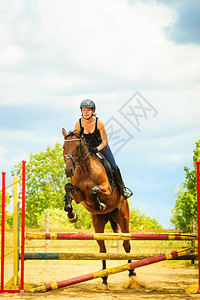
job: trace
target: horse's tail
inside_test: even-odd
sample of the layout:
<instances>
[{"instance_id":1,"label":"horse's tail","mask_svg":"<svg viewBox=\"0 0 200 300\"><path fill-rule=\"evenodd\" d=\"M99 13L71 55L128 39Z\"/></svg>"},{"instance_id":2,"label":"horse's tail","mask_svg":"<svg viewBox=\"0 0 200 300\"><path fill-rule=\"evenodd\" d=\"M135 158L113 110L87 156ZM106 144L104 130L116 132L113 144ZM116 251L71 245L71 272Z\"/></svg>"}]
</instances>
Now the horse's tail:
<instances>
[{"instance_id":1,"label":"horse's tail","mask_svg":"<svg viewBox=\"0 0 200 300\"><path fill-rule=\"evenodd\" d=\"M112 229L114 233L118 233L119 231L119 227L118 223L111 219L110 221Z\"/></svg>"},{"instance_id":2,"label":"horse's tail","mask_svg":"<svg viewBox=\"0 0 200 300\"><path fill-rule=\"evenodd\" d=\"M112 229L114 233L118 233L120 228L118 222L118 214L119 210L117 209L115 209L115 210L111 212L110 217L110 222Z\"/></svg>"}]
</instances>

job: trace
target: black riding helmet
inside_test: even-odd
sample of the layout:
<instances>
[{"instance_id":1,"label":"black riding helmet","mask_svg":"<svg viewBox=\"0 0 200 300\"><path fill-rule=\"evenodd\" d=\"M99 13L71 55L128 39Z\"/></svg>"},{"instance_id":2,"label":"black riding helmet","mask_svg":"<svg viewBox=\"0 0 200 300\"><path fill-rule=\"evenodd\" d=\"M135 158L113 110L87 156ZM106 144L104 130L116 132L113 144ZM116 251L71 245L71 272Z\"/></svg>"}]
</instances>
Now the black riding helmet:
<instances>
[{"instance_id":1,"label":"black riding helmet","mask_svg":"<svg viewBox=\"0 0 200 300\"><path fill-rule=\"evenodd\" d=\"M94 110L95 112L96 107L94 102L92 100L86 99L87 100L83 100L80 105L80 109L82 109L84 107L90 108Z\"/></svg>"}]
</instances>

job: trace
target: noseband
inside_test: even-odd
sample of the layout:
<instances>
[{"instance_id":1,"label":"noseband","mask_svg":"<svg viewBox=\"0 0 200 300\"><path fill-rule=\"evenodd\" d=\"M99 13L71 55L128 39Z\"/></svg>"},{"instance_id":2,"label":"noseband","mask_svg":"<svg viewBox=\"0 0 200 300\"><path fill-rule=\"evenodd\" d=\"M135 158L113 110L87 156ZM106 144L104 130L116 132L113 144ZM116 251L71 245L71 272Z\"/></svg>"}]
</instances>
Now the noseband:
<instances>
[{"instance_id":1,"label":"noseband","mask_svg":"<svg viewBox=\"0 0 200 300\"><path fill-rule=\"evenodd\" d=\"M80 141L80 154L63 154L63 156L65 160L67 159L71 159L72 163L73 163L74 169L75 171L75 168L91 154L91 152L87 152L89 153L82 159L81 158L83 153L83 149L82 140L78 138L76 139L70 140L66 140L63 142L67 142ZM74 156L78 156L79 158L78 162L75 163L75 161L73 159Z\"/></svg>"}]
</instances>

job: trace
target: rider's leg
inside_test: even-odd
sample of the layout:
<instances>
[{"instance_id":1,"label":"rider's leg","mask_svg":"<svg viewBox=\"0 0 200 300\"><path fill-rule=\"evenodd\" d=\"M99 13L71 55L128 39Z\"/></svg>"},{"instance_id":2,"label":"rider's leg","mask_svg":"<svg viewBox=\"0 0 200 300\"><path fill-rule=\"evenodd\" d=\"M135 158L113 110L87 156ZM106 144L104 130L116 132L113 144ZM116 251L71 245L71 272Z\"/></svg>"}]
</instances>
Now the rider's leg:
<instances>
[{"instance_id":1,"label":"rider's leg","mask_svg":"<svg viewBox=\"0 0 200 300\"><path fill-rule=\"evenodd\" d=\"M108 145L99 152L102 153L109 162L113 170L113 174L116 186L117 186L120 193L124 198L130 198L128 197L132 196L132 192L128 189L125 186L122 178L121 173L116 163L113 155L109 146Z\"/></svg>"},{"instance_id":2,"label":"rider's leg","mask_svg":"<svg viewBox=\"0 0 200 300\"><path fill-rule=\"evenodd\" d=\"M126 188L122 178L121 173L119 168L118 168L114 170L113 171L114 179L120 193L125 199L129 198L133 193L127 188Z\"/></svg>"},{"instance_id":3,"label":"rider's leg","mask_svg":"<svg viewBox=\"0 0 200 300\"><path fill-rule=\"evenodd\" d=\"M102 150L98 151L107 159L111 166L113 170L117 169L118 167L115 160L111 150L108 144L106 147L105 146Z\"/></svg>"}]
</instances>

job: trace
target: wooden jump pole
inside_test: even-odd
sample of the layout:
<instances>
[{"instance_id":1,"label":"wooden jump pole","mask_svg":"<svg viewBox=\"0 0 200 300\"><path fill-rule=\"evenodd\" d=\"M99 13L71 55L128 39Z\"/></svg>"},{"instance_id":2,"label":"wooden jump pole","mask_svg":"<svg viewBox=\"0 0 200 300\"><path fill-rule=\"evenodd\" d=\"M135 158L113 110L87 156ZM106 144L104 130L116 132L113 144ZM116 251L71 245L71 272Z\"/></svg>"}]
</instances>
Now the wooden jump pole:
<instances>
[{"instance_id":1,"label":"wooden jump pole","mask_svg":"<svg viewBox=\"0 0 200 300\"><path fill-rule=\"evenodd\" d=\"M47 253L25 253L24 255L24 259L27 260L139 260L158 255L158 253L149 255L150 254L139 254L121 253L123 254L115 253L51 253L45 252ZM174 258L171 259L174 260L190 260L194 259L194 260L198 259L198 254L196 253L191 253L186 255Z\"/></svg>"},{"instance_id":2,"label":"wooden jump pole","mask_svg":"<svg viewBox=\"0 0 200 300\"><path fill-rule=\"evenodd\" d=\"M25 193L26 175L26 162L24 159L22 162L22 207L21 224L21 279L20 292L23 292L24 290L24 259L25 241Z\"/></svg>"},{"instance_id":3,"label":"wooden jump pole","mask_svg":"<svg viewBox=\"0 0 200 300\"><path fill-rule=\"evenodd\" d=\"M1 235L1 288L0 292L2 293L4 290L4 259L5 253L4 255L5 245L5 180L6 172L2 172L2 218Z\"/></svg>"},{"instance_id":4,"label":"wooden jump pole","mask_svg":"<svg viewBox=\"0 0 200 300\"><path fill-rule=\"evenodd\" d=\"M10 217L13 217L13 276L5 285L5 289L8 290L15 290L19 291L20 287L20 278L18 274L19 268L19 220L19 209L18 204L19 206L18 187L18 182L22 179L18 180L18 176L13 176L13 215Z\"/></svg>"},{"instance_id":5,"label":"wooden jump pole","mask_svg":"<svg viewBox=\"0 0 200 300\"><path fill-rule=\"evenodd\" d=\"M5 254L5 198L5 189L10 188L8 187L15 186L20 180L16 181L15 178L13 184L9 185L10 186L5 187L5 178L6 172L2 172L2 216L1 249L1 286L0 293L6 292L9 293L24 293L24 252L25 230L25 167L26 161L22 161L22 209L21 214L22 212L21 223L21 274L20 287L18 288L15 283L17 283L19 278L17 274L18 264L18 255L16 255L18 248L17 244L18 242L18 233L15 228L13 228L14 238L14 250L10 252ZM14 276L4 285L4 259L5 255L11 254L13 252L14 254L14 261L13 265L14 271ZM13 226L15 226L17 218L16 217L16 211L14 206L13 208L14 212L12 216L14 220L13 221ZM16 197L16 191L14 187L14 197ZM17 238L16 236L17 233Z\"/></svg>"},{"instance_id":6,"label":"wooden jump pole","mask_svg":"<svg viewBox=\"0 0 200 300\"><path fill-rule=\"evenodd\" d=\"M140 267L159 262L164 260L168 260L174 258L191 253L194 250L191 248L186 248L178 251L174 251L170 253L166 254L162 254L144 259L134 262L129 263L116 267L106 269L80 276L72 278L62 281L50 284L45 285L30 289L30 292L44 292L69 286L83 282L102 277L118 273L125 271L127 271Z\"/></svg>"},{"instance_id":7,"label":"wooden jump pole","mask_svg":"<svg viewBox=\"0 0 200 300\"><path fill-rule=\"evenodd\" d=\"M185 235L177 234L146 234L124 233L27 233L26 235L26 239L29 240L35 239L40 240L182 240L180 241L187 240L196 240L198 236L189 234Z\"/></svg>"},{"instance_id":8,"label":"wooden jump pole","mask_svg":"<svg viewBox=\"0 0 200 300\"><path fill-rule=\"evenodd\" d=\"M194 293L195 292L199 294L200 292L200 173L199 169L200 161L196 161L196 179L197 197L197 215L198 233L198 260L199 258L198 267L198 271L199 275L198 280L194 285L188 286L188 289L187 287L186 292L190 293Z\"/></svg>"},{"instance_id":9,"label":"wooden jump pole","mask_svg":"<svg viewBox=\"0 0 200 300\"><path fill-rule=\"evenodd\" d=\"M19 254L18 256L19 250L18 251L19 243L19 221L18 223L19 218L18 211L19 207L18 190L18 176L14 176L13 179L13 250L14 248L13 257L13 285L18 287L19 283L18 271L19 267Z\"/></svg>"}]
</instances>

